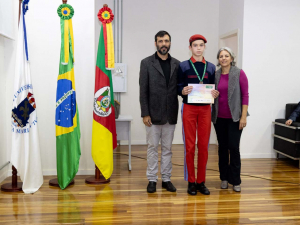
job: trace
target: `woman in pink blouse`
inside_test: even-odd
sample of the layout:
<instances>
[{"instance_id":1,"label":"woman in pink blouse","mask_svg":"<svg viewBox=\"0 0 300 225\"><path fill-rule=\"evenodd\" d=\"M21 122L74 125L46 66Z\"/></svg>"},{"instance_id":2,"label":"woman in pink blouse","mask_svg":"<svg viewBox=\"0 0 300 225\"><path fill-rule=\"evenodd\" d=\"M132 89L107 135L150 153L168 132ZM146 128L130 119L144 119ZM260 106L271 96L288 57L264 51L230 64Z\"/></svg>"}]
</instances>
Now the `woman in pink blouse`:
<instances>
[{"instance_id":1,"label":"woman in pink blouse","mask_svg":"<svg viewBox=\"0 0 300 225\"><path fill-rule=\"evenodd\" d=\"M217 55L218 65L222 67L216 71L215 80L216 89L220 93L212 107L212 119L216 132L219 145L218 153L219 155L219 167L221 183L221 189L228 189L228 183L233 184L233 190L237 192L241 192L241 180L240 176L241 168L240 152L239 148L241 135L244 128L246 127L247 123L249 97L248 90L248 80L244 71L235 66L235 57L231 49L227 47L224 47L219 50Z\"/></svg>"}]
</instances>

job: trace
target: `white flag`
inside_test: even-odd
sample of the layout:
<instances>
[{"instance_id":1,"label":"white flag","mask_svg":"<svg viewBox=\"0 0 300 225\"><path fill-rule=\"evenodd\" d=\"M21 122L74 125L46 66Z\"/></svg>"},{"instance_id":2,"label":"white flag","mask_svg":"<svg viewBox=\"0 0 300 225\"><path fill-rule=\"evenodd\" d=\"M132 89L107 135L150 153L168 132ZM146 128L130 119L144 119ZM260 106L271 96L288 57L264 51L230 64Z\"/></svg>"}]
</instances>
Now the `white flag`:
<instances>
[{"instance_id":1,"label":"white flag","mask_svg":"<svg viewBox=\"0 0 300 225\"><path fill-rule=\"evenodd\" d=\"M26 11L23 6L21 11L19 26L17 45L17 54L15 72L15 74L13 104L12 115L12 141L11 164L17 169L23 184L22 188L24 193L34 193L40 188L43 183L43 178L40 153L38 133L37 118L36 105L33 93L33 87L31 82L29 62L28 61L28 53L27 44L26 27L24 17L24 11Z\"/></svg>"}]
</instances>

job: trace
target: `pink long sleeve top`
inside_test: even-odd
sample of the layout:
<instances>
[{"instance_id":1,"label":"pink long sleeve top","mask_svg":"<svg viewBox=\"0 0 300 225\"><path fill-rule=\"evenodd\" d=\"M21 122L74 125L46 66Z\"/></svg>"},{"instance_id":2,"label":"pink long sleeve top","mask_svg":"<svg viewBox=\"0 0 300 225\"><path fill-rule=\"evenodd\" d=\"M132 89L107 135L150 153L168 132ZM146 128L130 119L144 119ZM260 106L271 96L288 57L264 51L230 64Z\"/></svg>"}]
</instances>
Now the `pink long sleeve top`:
<instances>
[{"instance_id":1,"label":"pink long sleeve top","mask_svg":"<svg viewBox=\"0 0 300 225\"><path fill-rule=\"evenodd\" d=\"M219 97L218 117L223 118L232 118L230 110L228 103L228 86L229 74L221 74L220 80L218 86L218 91L220 92ZM240 72L240 80L239 78L240 85L242 104L243 105L248 105L249 103L248 83L248 80L246 75L244 71L242 69Z\"/></svg>"}]
</instances>

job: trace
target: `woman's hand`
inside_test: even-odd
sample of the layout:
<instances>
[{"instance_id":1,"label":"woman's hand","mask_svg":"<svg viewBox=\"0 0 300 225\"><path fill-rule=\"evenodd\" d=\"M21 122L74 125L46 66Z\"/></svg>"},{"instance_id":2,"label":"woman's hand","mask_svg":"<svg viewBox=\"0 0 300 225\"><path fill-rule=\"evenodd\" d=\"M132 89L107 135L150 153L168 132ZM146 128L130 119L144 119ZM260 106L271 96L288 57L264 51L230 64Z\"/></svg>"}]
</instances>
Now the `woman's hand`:
<instances>
[{"instance_id":1,"label":"woman's hand","mask_svg":"<svg viewBox=\"0 0 300 225\"><path fill-rule=\"evenodd\" d=\"M241 117L239 124L239 130L241 130L246 127L247 122L247 118L245 117Z\"/></svg>"},{"instance_id":2,"label":"woman's hand","mask_svg":"<svg viewBox=\"0 0 300 225\"><path fill-rule=\"evenodd\" d=\"M186 95L190 94L193 88L193 86L188 86L184 87L182 91L182 95Z\"/></svg>"},{"instance_id":3,"label":"woman's hand","mask_svg":"<svg viewBox=\"0 0 300 225\"><path fill-rule=\"evenodd\" d=\"M285 124L288 126L290 126L292 124L293 120L289 119L290 120L287 120Z\"/></svg>"},{"instance_id":4,"label":"woman's hand","mask_svg":"<svg viewBox=\"0 0 300 225\"><path fill-rule=\"evenodd\" d=\"M215 90L212 90L211 93L214 99L216 99L219 95L219 91Z\"/></svg>"}]
</instances>

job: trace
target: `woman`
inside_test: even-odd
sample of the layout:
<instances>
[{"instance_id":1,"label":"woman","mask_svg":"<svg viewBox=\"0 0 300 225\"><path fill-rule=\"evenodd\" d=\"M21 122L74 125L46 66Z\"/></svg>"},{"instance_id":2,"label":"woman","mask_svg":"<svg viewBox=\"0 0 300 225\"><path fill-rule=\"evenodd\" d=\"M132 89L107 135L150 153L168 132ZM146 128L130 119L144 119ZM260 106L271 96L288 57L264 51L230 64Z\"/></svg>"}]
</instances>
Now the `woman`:
<instances>
[{"instance_id":1,"label":"woman","mask_svg":"<svg viewBox=\"0 0 300 225\"><path fill-rule=\"evenodd\" d=\"M241 164L239 147L242 131L246 126L247 122L249 94L248 93L248 81L244 71L235 66L235 57L231 49L227 47L224 47L219 50L217 55L218 65L222 67L216 71L215 80L216 90L219 90L219 96L214 103L212 110L212 119L216 132L219 145L218 155L219 153L219 167L221 183L221 189L228 189L228 183L233 184L233 190L237 192L242 191L240 186L241 182L240 174L241 170Z\"/></svg>"}]
</instances>

